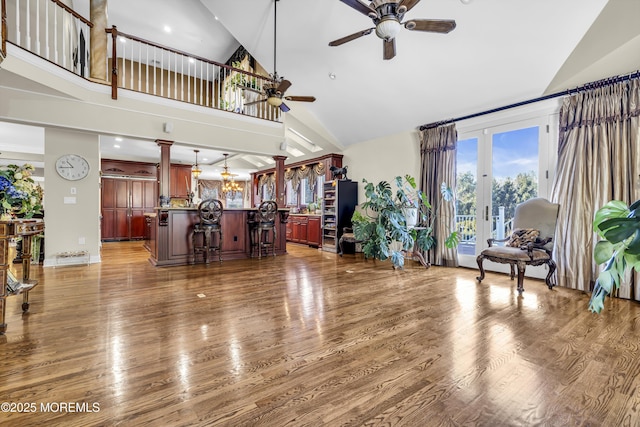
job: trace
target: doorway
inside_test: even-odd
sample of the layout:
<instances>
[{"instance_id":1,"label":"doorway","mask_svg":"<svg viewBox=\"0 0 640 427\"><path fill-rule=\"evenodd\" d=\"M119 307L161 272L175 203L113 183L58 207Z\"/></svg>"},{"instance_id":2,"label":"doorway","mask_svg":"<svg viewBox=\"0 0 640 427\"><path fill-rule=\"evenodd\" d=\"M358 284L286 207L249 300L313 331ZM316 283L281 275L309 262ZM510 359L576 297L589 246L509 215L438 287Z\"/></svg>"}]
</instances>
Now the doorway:
<instances>
[{"instance_id":1,"label":"doorway","mask_svg":"<svg viewBox=\"0 0 640 427\"><path fill-rule=\"evenodd\" d=\"M456 226L461 236L461 241L458 247L459 264L464 267L477 268L476 257L487 245L487 238L504 239L510 235L516 205L531 198L538 197L548 198L551 174L551 160L556 157L551 154L549 136L548 118L547 116L468 132L461 132L458 139L456 165L457 169L456 197ZM495 271L508 272L509 266L488 262L486 269ZM545 273L542 267L527 269L527 274L536 277L544 277Z\"/></svg>"}]
</instances>

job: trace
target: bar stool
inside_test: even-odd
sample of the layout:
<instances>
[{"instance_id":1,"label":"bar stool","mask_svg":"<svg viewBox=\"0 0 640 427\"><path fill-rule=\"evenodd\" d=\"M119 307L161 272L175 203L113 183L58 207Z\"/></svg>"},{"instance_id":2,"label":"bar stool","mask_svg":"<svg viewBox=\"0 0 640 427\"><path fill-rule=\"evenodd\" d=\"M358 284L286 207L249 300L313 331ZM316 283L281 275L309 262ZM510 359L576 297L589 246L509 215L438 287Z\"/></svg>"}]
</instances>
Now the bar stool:
<instances>
[{"instance_id":1,"label":"bar stool","mask_svg":"<svg viewBox=\"0 0 640 427\"><path fill-rule=\"evenodd\" d=\"M252 222L249 222L251 246L250 256L253 257L254 248L258 249L258 258L260 259L263 251L271 248L274 258L276 254L276 238L277 236L276 219L278 208L276 201L264 201L259 206Z\"/></svg>"},{"instance_id":2,"label":"bar stool","mask_svg":"<svg viewBox=\"0 0 640 427\"><path fill-rule=\"evenodd\" d=\"M221 218L223 211L222 203L218 200L214 199L209 199L201 202L198 206L198 213L200 222L194 225L192 233L193 257L194 264L198 253L203 253L205 263L209 264L209 251L217 251L220 263L222 260L221 255L222 239ZM203 243L200 247L196 245L196 239L198 234L203 234ZM212 245L212 234L217 234L217 245Z\"/></svg>"},{"instance_id":3,"label":"bar stool","mask_svg":"<svg viewBox=\"0 0 640 427\"><path fill-rule=\"evenodd\" d=\"M247 225L249 233L249 240L250 258L253 258L253 254L256 246L257 236L256 237L257 231L257 227L258 221L257 216L257 211L247 211Z\"/></svg>"}]
</instances>

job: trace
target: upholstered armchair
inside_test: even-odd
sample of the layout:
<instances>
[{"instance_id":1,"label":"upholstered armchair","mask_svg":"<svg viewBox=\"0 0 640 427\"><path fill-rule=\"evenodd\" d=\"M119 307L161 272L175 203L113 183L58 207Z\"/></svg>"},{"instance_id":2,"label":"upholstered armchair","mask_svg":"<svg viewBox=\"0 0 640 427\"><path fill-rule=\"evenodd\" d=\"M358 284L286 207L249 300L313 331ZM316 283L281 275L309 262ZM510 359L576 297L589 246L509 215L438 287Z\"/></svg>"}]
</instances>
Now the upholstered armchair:
<instances>
[{"instance_id":1,"label":"upholstered armchair","mask_svg":"<svg viewBox=\"0 0 640 427\"><path fill-rule=\"evenodd\" d=\"M517 289L520 295L524 291L523 284L525 270L527 265L537 266L546 264L549 269L545 282L550 290L555 284L552 280L552 276L556 269L556 265L553 259L553 248L559 205L550 202L543 198L534 198L520 204L516 207L512 233L509 238L500 240L496 239L488 239L489 247L483 250L477 258L480 275L476 278L480 283L485 277L483 265L485 259L499 263L510 264L510 276L513 281L517 267ZM504 246L493 245L498 242L506 242Z\"/></svg>"}]
</instances>

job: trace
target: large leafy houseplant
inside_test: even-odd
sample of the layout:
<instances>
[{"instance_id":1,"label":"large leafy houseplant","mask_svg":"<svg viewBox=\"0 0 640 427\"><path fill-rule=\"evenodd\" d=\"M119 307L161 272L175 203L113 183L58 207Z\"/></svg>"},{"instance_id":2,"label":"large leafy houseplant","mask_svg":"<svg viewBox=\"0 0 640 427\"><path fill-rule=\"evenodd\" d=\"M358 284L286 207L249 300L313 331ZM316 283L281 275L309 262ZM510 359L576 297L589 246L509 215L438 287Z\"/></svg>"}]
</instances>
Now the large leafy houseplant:
<instances>
[{"instance_id":1,"label":"large leafy houseplant","mask_svg":"<svg viewBox=\"0 0 640 427\"><path fill-rule=\"evenodd\" d=\"M356 211L352 217L353 231L357 239L363 242L363 251L366 258L378 259L382 261L390 259L395 268L402 268L404 264L405 253L413 250L414 246L424 251L431 249L436 243L433 227L439 210L439 206L432 207L428 201L426 194L418 189L414 178L409 175L395 177L396 188L394 192L390 183L386 181L381 181L376 185L364 179L366 201L360 205L361 209ZM404 210L408 207L417 207L419 212L419 228L407 226ZM441 186L441 196L443 201L448 203L453 201L453 192L444 182ZM455 247L459 241L458 232L452 232L445 241L446 247Z\"/></svg>"},{"instance_id":2,"label":"large leafy houseplant","mask_svg":"<svg viewBox=\"0 0 640 427\"><path fill-rule=\"evenodd\" d=\"M604 307L605 297L618 289L628 267L640 271L640 199L629 206L621 201L614 200L609 202L596 212L593 225L594 231L603 239L597 242L594 252L594 258L597 264L604 264L604 268L596 281L589 305L589 309L599 314Z\"/></svg>"}]
</instances>

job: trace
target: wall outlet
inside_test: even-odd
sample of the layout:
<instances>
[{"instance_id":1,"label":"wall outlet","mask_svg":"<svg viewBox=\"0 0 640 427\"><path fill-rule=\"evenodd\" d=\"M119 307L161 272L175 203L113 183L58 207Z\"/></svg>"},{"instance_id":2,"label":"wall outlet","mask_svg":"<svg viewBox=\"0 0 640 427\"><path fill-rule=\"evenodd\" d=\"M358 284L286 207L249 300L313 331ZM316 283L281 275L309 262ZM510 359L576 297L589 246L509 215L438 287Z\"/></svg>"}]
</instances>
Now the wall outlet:
<instances>
[{"instance_id":1,"label":"wall outlet","mask_svg":"<svg viewBox=\"0 0 640 427\"><path fill-rule=\"evenodd\" d=\"M87 244L86 243L85 237L79 237L78 242L78 244L83 245Z\"/></svg>"}]
</instances>

